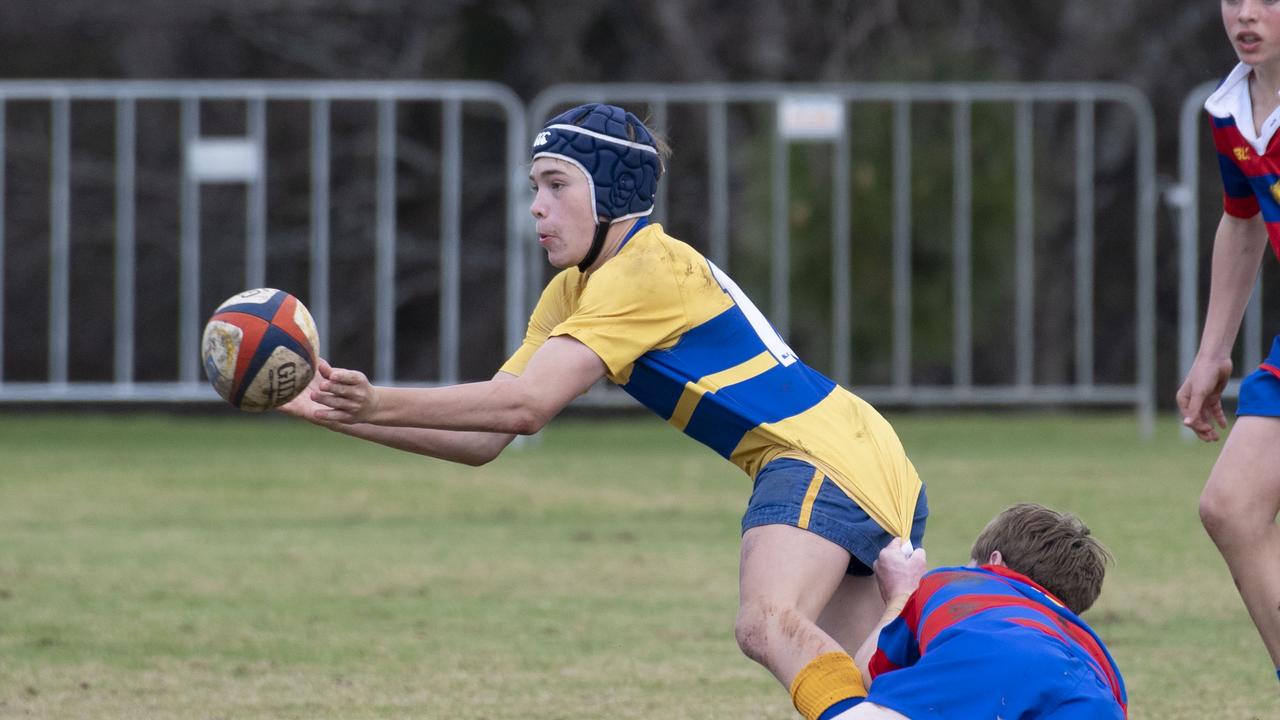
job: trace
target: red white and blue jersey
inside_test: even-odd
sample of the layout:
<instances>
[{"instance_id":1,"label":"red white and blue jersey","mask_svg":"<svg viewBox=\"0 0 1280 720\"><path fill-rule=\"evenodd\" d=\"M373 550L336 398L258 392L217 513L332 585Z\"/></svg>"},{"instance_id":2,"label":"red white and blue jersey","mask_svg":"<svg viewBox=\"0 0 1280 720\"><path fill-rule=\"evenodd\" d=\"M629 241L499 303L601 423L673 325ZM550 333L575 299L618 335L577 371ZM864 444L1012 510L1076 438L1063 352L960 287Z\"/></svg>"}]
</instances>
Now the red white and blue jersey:
<instances>
[{"instance_id":1,"label":"red white and blue jersey","mask_svg":"<svg viewBox=\"0 0 1280 720\"><path fill-rule=\"evenodd\" d=\"M1272 113L1260 128L1255 128L1249 88L1250 66L1241 63L1235 68L1204 104L1210 118L1213 138L1223 183L1225 213L1236 217L1250 218L1261 212L1273 251L1280 258L1280 149L1276 143L1276 132L1280 127L1280 109Z\"/></svg>"},{"instance_id":2,"label":"red white and blue jersey","mask_svg":"<svg viewBox=\"0 0 1280 720\"><path fill-rule=\"evenodd\" d=\"M867 700L914 718L988 718L1121 719L1127 717L1127 696L1121 674L1101 640L1082 620L1044 589L1022 574L997 566L940 568L927 574L896 620L883 629L869 668L873 680Z\"/></svg>"}]
</instances>

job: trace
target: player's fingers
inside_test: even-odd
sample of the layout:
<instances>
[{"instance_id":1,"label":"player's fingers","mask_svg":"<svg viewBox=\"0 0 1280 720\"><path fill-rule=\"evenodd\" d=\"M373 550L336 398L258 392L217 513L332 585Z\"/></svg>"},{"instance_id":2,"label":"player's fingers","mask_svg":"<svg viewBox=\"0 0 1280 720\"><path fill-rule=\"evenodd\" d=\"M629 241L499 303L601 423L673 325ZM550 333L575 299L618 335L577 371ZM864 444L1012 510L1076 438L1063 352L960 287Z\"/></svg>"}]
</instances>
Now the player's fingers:
<instances>
[{"instance_id":1,"label":"player's fingers","mask_svg":"<svg viewBox=\"0 0 1280 720\"><path fill-rule=\"evenodd\" d=\"M1182 395L1181 392L1178 398L1178 403L1184 419L1184 424L1190 424L1201 420L1203 408L1203 398L1197 394L1189 393Z\"/></svg>"},{"instance_id":2,"label":"player's fingers","mask_svg":"<svg viewBox=\"0 0 1280 720\"><path fill-rule=\"evenodd\" d=\"M346 411L334 409L316 410L317 418L326 421L344 423L350 423L353 417Z\"/></svg>"},{"instance_id":3,"label":"player's fingers","mask_svg":"<svg viewBox=\"0 0 1280 720\"><path fill-rule=\"evenodd\" d=\"M331 374L330 381L347 385L358 385L365 382L365 376L362 372L354 370L334 370Z\"/></svg>"},{"instance_id":4,"label":"player's fingers","mask_svg":"<svg viewBox=\"0 0 1280 720\"><path fill-rule=\"evenodd\" d=\"M1200 422L1190 427L1199 439L1206 442L1212 442L1218 440L1218 435L1211 424L1204 422Z\"/></svg>"},{"instance_id":5,"label":"player's fingers","mask_svg":"<svg viewBox=\"0 0 1280 720\"><path fill-rule=\"evenodd\" d=\"M1213 416L1219 427L1225 429L1227 426L1227 419L1223 408L1220 401L1213 406L1212 410Z\"/></svg>"},{"instance_id":6,"label":"player's fingers","mask_svg":"<svg viewBox=\"0 0 1280 720\"><path fill-rule=\"evenodd\" d=\"M1207 442L1214 440L1214 435L1212 426L1206 423L1201 419L1198 418L1193 421L1184 422L1184 425L1190 429L1199 439Z\"/></svg>"},{"instance_id":7,"label":"player's fingers","mask_svg":"<svg viewBox=\"0 0 1280 720\"><path fill-rule=\"evenodd\" d=\"M332 372L333 369L329 362L322 358L318 359L318 366L320 377L328 378Z\"/></svg>"},{"instance_id":8,"label":"player's fingers","mask_svg":"<svg viewBox=\"0 0 1280 720\"><path fill-rule=\"evenodd\" d=\"M317 391L312 393L312 399L316 402L329 408L338 409L345 409L343 406L344 400L333 393Z\"/></svg>"}]
</instances>

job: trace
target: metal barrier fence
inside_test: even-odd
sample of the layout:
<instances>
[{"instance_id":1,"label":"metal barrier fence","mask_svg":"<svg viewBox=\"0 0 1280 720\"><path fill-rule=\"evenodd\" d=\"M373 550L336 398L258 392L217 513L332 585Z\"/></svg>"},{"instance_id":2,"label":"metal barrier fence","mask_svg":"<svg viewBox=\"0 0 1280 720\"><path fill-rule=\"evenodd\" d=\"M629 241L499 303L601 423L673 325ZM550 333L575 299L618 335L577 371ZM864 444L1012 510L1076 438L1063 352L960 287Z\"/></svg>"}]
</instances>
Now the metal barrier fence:
<instances>
[{"instance_id":1,"label":"metal barrier fence","mask_svg":"<svg viewBox=\"0 0 1280 720\"><path fill-rule=\"evenodd\" d=\"M428 379L399 377L395 366L396 330L397 173L398 145L406 140L396 121L410 103L438 103L440 108L439 231L440 239L438 377L429 380L448 382L458 380L461 233L460 224L463 184L464 104L495 108L506 128L502 142L505 194L505 349L511 352L525 325L521 299L525 293L518 237L525 224L521 164L526 148L524 108L513 92L500 84L481 82L213 82L0 81L0 401L192 401L217 399L199 369L199 331L212 306L202 302L201 195L211 183L245 188L245 273L242 288L267 285L267 169L275 161L268 143L269 108L285 103L304 103L309 114L309 185L299 191L310 194L309 288L304 298L316 319L322 344L328 341L332 301L343 292L330 282L331 120L336 103L371 105L375 113L376 199L374 204L373 313L374 333L371 374L379 383ZM135 378L137 223L137 156L140 150L137 121L143 103L177 105L178 150L171 182L179 188L180 222L177 316L172 348L176 356L176 378L142 381ZM14 382L5 372L5 318L32 311L31 307L5 308L5 195L37 183L11 172L6 179L6 111L22 104L48 106L48 264L47 373L43 380ZM73 311L71 297L73 177L72 124L79 109L104 101L114 107L114 128L94 133L114 137L114 157L106 185L114 187L114 307L74 308L98 314L98 322L114 324L111 381L80 381L69 374L69 326ZM206 105L231 102L243 104L243 131L229 135L203 135L200 121ZM23 336L15 349L18 356L39 351Z\"/></svg>"},{"instance_id":2,"label":"metal barrier fence","mask_svg":"<svg viewBox=\"0 0 1280 720\"><path fill-rule=\"evenodd\" d=\"M1179 138L1179 183L1166 192L1165 200L1175 209L1178 235L1179 279L1178 334L1179 381L1187 376L1197 351L1203 312L1200 307L1200 248L1211 244L1212 234L1200 228L1200 212L1202 203L1216 210L1215 218L1221 215L1221 186L1214 182L1209 186L1218 193L1201 192L1201 154L1216 157L1203 106L1220 81L1208 81L1194 88L1185 98L1180 113ZM1246 309L1237 345L1241 362L1235 364L1236 375L1228 383L1223 397L1237 398L1241 376L1251 373L1265 357L1263 324L1262 281L1260 273ZM1211 164L1213 176L1217 175L1216 164Z\"/></svg>"},{"instance_id":3,"label":"metal barrier fence","mask_svg":"<svg viewBox=\"0 0 1280 720\"><path fill-rule=\"evenodd\" d=\"M370 373L377 382L427 384L458 381L461 240L463 104L495 107L505 126L503 187L506 261L500 270L504 294L502 344L509 353L518 343L547 266L535 243L521 241L527 227L526 142L554 108L590 99L647 104L660 130L677 107L694 108L705 115L706 174L698 178L686 173L659 184L658 218L694 184L705 186L706 253L737 276L741 257L734 256L734 178L730 178L731 124L738 105L764 107L773 119L769 132L748 140L756 154L769 157L767 274L770 318L784 334L792 323L792 227L788 216L792 146L817 144L831 149L830 357L808 360L873 402L918 405L1108 404L1134 406L1144 432L1151 431L1154 407L1154 119L1148 101L1133 88L1109 84L564 85L548 89L526 107L503 85L467 82L100 82L0 81L0 401L185 401L217 399L199 376L198 335L207 307L202 306L201 195L211 183L229 183L245 191L245 273L242 288L268 284L266 223L267 167L280 162L266 142L273 103L304 103L310 116L309 183L297 189L310 197L308 302L325 341L335 289L330 284L330 119L334 103L367 103L376 111L373 153L376 162L375 251L372 263L374 347ZM135 378L136 219L137 114L143 102L177 103L180 167L170 180L178 186L181 223L173 352L177 358L174 378ZM396 252L401 233L396 192L398 143L405 141L396 121L408 102L440 103L440 182L431 188L439 202L439 327L436 372L430 378L396 371ZM72 184L72 111L92 102L112 104L115 159L93 181L115 190L112 306L88 308L113 327L111 379L84 382L69 371L72 214L81 186ZM861 317L849 269L856 245L850 196L855 183L849 111L876 102L892 112L891 173L890 330L890 382L861 382L854 370L854 328ZM914 376L913 291L913 120L925 104L949 108L951 157L951 344L947 382L918 382ZM1131 116L1133 182L1132 377L1115 383L1095 380L1095 116L1102 106ZM974 234L975 160L988 151L974 145L976 109L993 104L1011 109L1013 174L1011 376L993 382L975 376L974 288L1003 280L974 275ZM1035 108L1051 105L1074 116L1074 238L1073 333L1037 347ZM47 372L42 379L15 380L5 369L5 320L32 307L5 308L5 196L41 183L48 189ZM48 178L6 175L6 109L23 103L48 105ZM243 131L228 136L201 133L202 106L224 100L243 104ZM1075 365L1071 382L1046 382L1036 377L1036 357L1069 347ZM622 394L592 391L588 402L619 403Z\"/></svg>"},{"instance_id":4,"label":"metal barrier fence","mask_svg":"<svg viewBox=\"0 0 1280 720\"><path fill-rule=\"evenodd\" d=\"M855 84L809 85L767 84L717 85L564 85L548 89L533 100L527 117L536 127L558 109L585 101L611 101L637 109L647 105L653 126L663 129L674 105L698 108L706 115L706 253L721 268L731 267L728 115L730 106L748 104L771 106L775 120L769 143L772 181L769 190L772 239L769 262L768 315L785 337L791 321L790 299L789 156L792 143L827 143L832 149L831 198L831 357L808 360L872 402L918 405L1127 404L1137 409L1143 435L1150 435L1154 422L1155 321L1154 248L1156 196L1154 115L1146 98L1131 87L1107 84ZM892 376L889 384L860 383L852 371L852 323L856 313L848 271L852 242L850 196L850 107L869 103L890 104L893 112L892 157ZM978 103L1004 103L1012 106L1015 159L1015 290L1013 378L980 385L973 377L973 295L975 282L995 282L1000 279L973 277L973 106ZM951 106L953 152L952 323L951 384L919 384L912 379L912 109L938 102ZM1070 104L1075 109L1074 337L1068 343L1074 350L1074 382L1063 384L1038 383L1034 374L1035 240L1033 105ZM1131 294L1135 316L1132 350L1135 364L1132 382L1095 383L1094 264L1095 106L1104 102L1129 110L1134 121L1134 271ZM658 219L671 198L682 193L679 176L659 184ZM622 394L597 387L589 397L602 404L623 403ZM541 285L541 259L530 259L530 292Z\"/></svg>"}]
</instances>

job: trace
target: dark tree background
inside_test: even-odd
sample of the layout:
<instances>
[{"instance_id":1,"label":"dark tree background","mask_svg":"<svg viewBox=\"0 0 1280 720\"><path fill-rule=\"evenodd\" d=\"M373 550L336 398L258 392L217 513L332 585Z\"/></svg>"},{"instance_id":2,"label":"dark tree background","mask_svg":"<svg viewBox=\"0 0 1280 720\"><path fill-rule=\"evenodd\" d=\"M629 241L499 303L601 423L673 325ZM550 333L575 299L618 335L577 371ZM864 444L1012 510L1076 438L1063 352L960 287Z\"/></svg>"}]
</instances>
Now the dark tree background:
<instances>
[{"instance_id":1,"label":"dark tree background","mask_svg":"<svg viewBox=\"0 0 1280 720\"><path fill-rule=\"evenodd\" d=\"M1135 86L1148 97L1157 114L1159 172L1164 179L1176 175L1178 109L1191 88L1228 72L1234 62L1215 3L1093 0L1060 3L969 0L850 0L791 4L750 0L656 0L646 3L574 0L419 1L395 0L140 0L113 4L87 0L6 0L0 4L0 78L135 79L482 79L505 84L527 101L551 85L564 82L819 81L1113 81ZM10 246L5 285L11 308L15 297L44 292L39 279L48 251L21 249L24 234L47 236L47 185L37 191L7 188ZM1171 216L1162 203L1158 221L1160 397L1166 401L1175 385L1176 257ZM77 201L76 292L81 302L109 301L109 293L79 274L110 262L111 199ZM1132 273L1132 198L1112 195L1098 197L1099 276ZM1069 282L1057 289L1055 268L1069 256L1073 217L1070 207L1057 212L1037 197L1037 274L1045 293L1070 292ZM947 336L932 325L945 325L948 299L923 292L917 299L917 381L946 381ZM431 233L403 223L399 273L406 281L396 303L407 306L434 293ZM5 361L7 379L40 379L45 350L16 342L28 332L43 339L39 307L30 317L9 320ZM305 217L305 196L272 195L271 253L305 246L305 232L275 217ZM1125 134L1124 124L1099 114L1098 175L1132 172L1132 147L1104 141ZM372 352L361 336L368 317L334 317L333 346L351 364L368 364ZM993 350L977 352L975 375L999 375L1009 361L1002 326L982 327L974 330ZM47 138L26 132L19 111L11 112L10 163L47 156ZM334 235L369 233L362 221L344 219L344 201L356 218L362 188L335 189ZM397 349L397 370L407 376L428 376L436 370L433 352L410 342ZM172 274L172 253L141 240L139 278L159 281ZM463 350L491 357L497 352L496 323L467 322ZM162 378L174 371L163 347L150 348L140 339L138 378ZM1098 298L1099 320L1127 331L1132 297ZM500 227L483 224L494 213L482 203L464 208L467 240L500 234ZM1040 381L1070 380L1069 352L1036 359ZM111 376L90 353L76 352L71 374L84 380ZM1109 360L1099 339L1099 381L1132 372L1132 360ZM855 360L876 382L888 379L885 358L864 353ZM353 137L334 169L372 152L369 137ZM1069 318L1037 317L1037 333L1070 336ZM408 146L400 162L432 169L434 149ZM927 241L915 249L914 265L927 284L934 261ZM174 313L173 299L140 310L140 326ZM799 344L825 353L820 328L801 324ZM399 330L432 335L435 321L398 317ZM471 281L463 290L483 312L495 312L491 298ZM109 177L110 164L77 168L76 183ZM1214 217L1213 175L1204 175L1202 217ZM471 260L464 268L470 277L493 276L492 262ZM140 174L140 193L163 190L167 179ZM863 233L889 232L876 219L854 219ZM810 171L802 158L792 177L802 189ZM1059 118L1037 118L1037 132L1059 128ZM338 255L334 268L359 265L361 257ZM493 371L463 362L469 380ZM352 296L369 295L372 289L353 280ZM876 287L885 277L860 277L861 287ZM150 218L152 222L171 233L174 219ZM671 220L696 221L697 212L686 209ZM798 267L822 262L799 253ZM1132 340L1113 339L1120 345L1129 356ZM501 194L499 181L479 190ZM917 238L932 228L921 218ZM305 165L281 173L304 176ZM983 198L975 197L975 214L982 215ZM915 193L931 192L916 179ZM216 282L207 299L219 300ZM699 147L676 149L697 156ZM220 206L215 192L206 207ZM109 344L110 327L98 330Z\"/></svg>"}]
</instances>

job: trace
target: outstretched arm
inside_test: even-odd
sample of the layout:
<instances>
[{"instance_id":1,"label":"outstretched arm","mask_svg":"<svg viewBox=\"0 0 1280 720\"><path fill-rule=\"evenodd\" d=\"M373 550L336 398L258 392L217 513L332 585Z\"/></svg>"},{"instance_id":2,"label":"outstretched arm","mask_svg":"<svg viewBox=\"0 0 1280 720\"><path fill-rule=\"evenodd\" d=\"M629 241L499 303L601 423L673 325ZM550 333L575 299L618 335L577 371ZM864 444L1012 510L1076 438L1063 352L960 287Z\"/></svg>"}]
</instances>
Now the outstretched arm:
<instances>
[{"instance_id":1,"label":"outstretched arm","mask_svg":"<svg viewBox=\"0 0 1280 720\"><path fill-rule=\"evenodd\" d=\"M874 565L875 577L886 606L884 614L855 655L855 662L867 686L872 683L868 667L877 647L881 631L899 616L912 594L917 588L926 570L926 555L922 548L915 549L910 556L903 556L901 539L896 538L883 549Z\"/></svg>"},{"instance_id":2,"label":"outstretched arm","mask_svg":"<svg viewBox=\"0 0 1280 720\"><path fill-rule=\"evenodd\" d=\"M567 405L603 376L606 368L598 356L585 345L570 337L559 336L548 339L531 358L522 376L500 374L490 381L434 388L392 388L372 385L360 371L325 368L296 407L286 406L285 410L327 427L362 438L435 457L467 462L477 450L481 459L496 446L495 455L517 434L534 434ZM453 456L460 451L464 457Z\"/></svg>"},{"instance_id":3,"label":"outstretched arm","mask_svg":"<svg viewBox=\"0 0 1280 720\"><path fill-rule=\"evenodd\" d=\"M1267 245L1267 234L1260 213L1251 218L1240 218L1224 213L1215 236L1212 259L1210 297L1200 347L1192 366L1176 397L1186 427L1191 428L1203 441L1216 441L1219 437L1218 429L1227 427L1226 418L1221 402L1221 396L1232 371L1231 354L1245 308L1254 285L1262 255Z\"/></svg>"},{"instance_id":4,"label":"outstretched arm","mask_svg":"<svg viewBox=\"0 0 1280 720\"><path fill-rule=\"evenodd\" d=\"M286 414L304 419L331 430L408 452L473 466L482 465L496 458L514 438L514 434L458 431L403 427L384 427L362 423L348 424L317 417L317 412L328 408L312 399L312 394L320 391L320 386L333 371L326 361L320 360L319 371L305 391L279 409ZM494 376L494 381L508 381L516 376L500 372Z\"/></svg>"}]
</instances>

